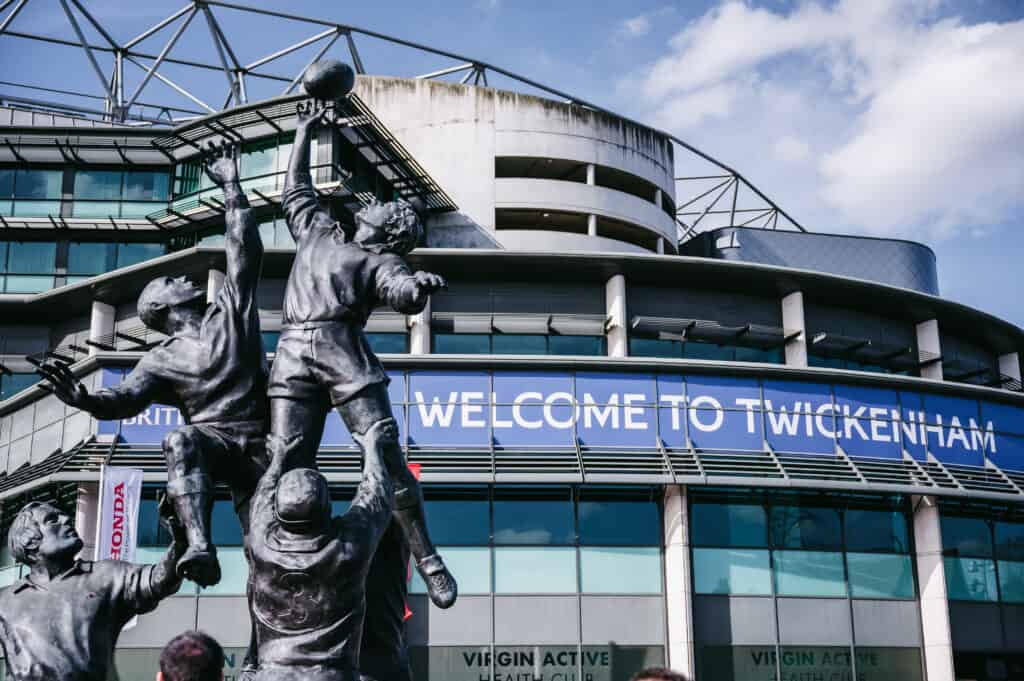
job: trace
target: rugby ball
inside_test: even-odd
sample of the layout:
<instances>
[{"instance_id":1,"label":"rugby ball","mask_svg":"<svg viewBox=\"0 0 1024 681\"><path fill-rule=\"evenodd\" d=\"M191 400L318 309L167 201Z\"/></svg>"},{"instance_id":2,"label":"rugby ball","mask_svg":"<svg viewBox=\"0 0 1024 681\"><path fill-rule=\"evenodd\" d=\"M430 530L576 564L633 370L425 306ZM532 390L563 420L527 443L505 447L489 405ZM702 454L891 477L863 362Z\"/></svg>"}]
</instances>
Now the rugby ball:
<instances>
[{"instance_id":1,"label":"rugby ball","mask_svg":"<svg viewBox=\"0 0 1024 681\"><path fill-rule=\"evenodd\" d=\"M336 101L347 95L353 88L355 81L355 74L350 66L340 61L332 59L316 61L305 72L302 79L303 87L307 94L318 100L329 101Z\"/></svg>"}]
</instances>

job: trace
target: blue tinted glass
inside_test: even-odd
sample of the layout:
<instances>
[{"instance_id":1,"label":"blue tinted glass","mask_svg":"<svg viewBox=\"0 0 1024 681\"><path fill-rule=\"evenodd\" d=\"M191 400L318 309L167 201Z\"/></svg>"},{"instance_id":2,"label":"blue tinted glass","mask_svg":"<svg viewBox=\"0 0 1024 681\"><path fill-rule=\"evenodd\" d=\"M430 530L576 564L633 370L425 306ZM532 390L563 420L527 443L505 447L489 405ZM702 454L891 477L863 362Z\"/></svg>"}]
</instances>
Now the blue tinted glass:
<instances>
[{"instance_id":1,"label":"blue tinted glass","mask_svg":"<svg viewBox=\"0 0 1024 681\"><path fill-rule=\"evenodd\" d=\"M19 392L24 389L36 384L39 380L39 376L34 373L22 372L24 373L14 373L0 377L0 399L5 399Z\"/></svg>"},{"instance_id":2,"label":"blue tinted glass","mask_svg":"<svg viewBox=\"0 0 1024 681\"><path fill-rule=\"evenodd\" d=\"M804 551L773 551L776 591L779 595L790 596L844 596L846 592L843 561L843 554L836 552Z\"/></svg>"},{"instance_id":3,"label":"blue tinted glass","mask_svg":"<svg viewBox=\"0 0 1024 681\"><path fill-rule=\"evenodd\" d=\"M771 595L771 575L768 550L713 549L693 549L693 567L695 591L700 594Z\"/></svg>"},{"instance_id":4,"label":"blue tinted glass","mask_svg":"<svg viewBox=\"0 0 1024 681\"><path fill-rule=\"evenodd\" d=\"M905 553L910 551L908 529L905 515L899 511L881 511L854 509L849 509L846 513L845 521L846 547L848 551L887 551Z\"/></svg>"},{"instance_id":5,"label":"blue tinted glass","mask_svg":"<svg viewBox=\"0 0 1024 681\"><path fill-rule=\"evenodd\" d=\"M452 574L457 576L459 594L489 594L491 590L491 549L487 547L449 547L439 547L438 550ZM425 585L417 570L411 569L412 578L409 589L411 593L426 593Z\"/></svg>"},{"instance_id":6,"label":"blue tinted glass","mask_svg":"<svg viewBox=\"0 0 1024 681\"><path fill-rule=\"evenodd\" d=\"M367 333L366 335L372 350L376 353L389 353L400 354L409 352L407 344L408 338L407 334L401 333Z\"/></svg>"},{"instance_id":7,"label":"blue tinted glass","mask_svg":"<svg viewBox=\"0 0 1024 681\"><path fill-rule=\"evenodd\" d=\"M6 272L7 264L8 246L9 248L8 242L0 242L0 272Z\"/></svg>"},{"instance_id":8,"label":"blue tinted glass","mask_svg":"<svg viewBox=\"0 0 1024 681\"><path fill-rule=\"evenodd\" d=\"M765 508L760 505L734 504L713 504L700 502L693 504L691 523L691 540L695 546L736 547L767 547L767 525Z\"/></svg>"},{"instance_id":9,"label":"blue tinted glass","mask_svg":"<svg viewBox=\"0 0 1024 681\"><path fill-rule=\"evenodd\" d=\"M767 349L753 348L737 346L734 350L734 358L736 361L769 363L781 363L784 361L782 348Z\"/></svg>"},{"instance_id":10,"label":"blue tinted glass","mask_svg":"<svg viewBox=\"0 0 1024 681\"><path fill-rule=\"evenodd\" d=\"M728 361L733 361L735 356L734 349L730 347L694 341L688 341L683 346L683 356L687 358L696 359Z\"/></svg>"},{"instance_id":11,"label":"blue tinted glass","mask_svg":"<svg viewBox=\"0 0 1024 681\"><path fill-rule=\"evenodd\" d=\"M276 352L276 348L280 337L280 331L263 331L261 334L262 348L265 353L272 353Z\"/></svg>"},{"instance_id":12,"label":"blue tinted glass","mask_svg":"<svg viewBox=\"0 0 1024 681\"><path fill-rule=\"evenodd\" d=\"M842 545L842 538L839 509L804 506L780 506L771 507L771 528L772 546L776 547L810 549L840 549Z\"/></svg>"},{"instance_id":13,"label":"blue tinted glass","mask_svg":"<svg viewBox=\"0 0 1024 681\"><path fill-rule=\"evenodd\" d=\"M47 276L17 275L10 275L5 278L5 284L4 291L8 293L36 293L48 290L54 288L54 279L53 275Z\"/></svg>"},{"instance_id":14,"label":"blue tinted glass","mask_svg":"<svg viewBox=\"0 0 1024 681\"><path fill-rule=\"evenodd\" d=\"M120 217L128 219L138 219L143 218L147 215L162 209L162 205L149 202L122 202L120 205Z\"/></svg>"},{"instance_id":15,"label":"blue tinted glass","mask_svg":"<svg viewBox=\"0 0 1024 681\"><path fill-rule=\"evenodd\" d=\"M676 341L633 337L629 339L629 351L631 356L646 357L655 357L678 358L682 356L682 343Z\"/></svg>"},{"instance_id":16,"label":"blue tinted glass","mask_svg":"<svg viewBox=\"0 0 1024 681\"><path fill-rule=\"evenodd\" d=\"M576 549L572 547L495 547L494 552L495 593L575 593L577 589Z\"/></svg>"},{"instance_id":17,"label":"blue tinted glass","mask_svg":"<svg viewBox=\"0 0 1024 681\"><path fill-rule=\"evenodd\" d=\"M116 245L111 243L85 243L71 242L69 246L67 273L77 275L94 275L104 273L114 269Z\"/></svg>"},{"instance_id":18,"label":"blue tinted glass","mask_svg":"<svg viewBox=\"0 0 1024 681\"><path fill-rule=\"evenodd\" d=\"M138 546L166 546L168 542L159 522L157 499L141 499L140 506L138 528Z\"/></svg>"},{"instance_id":19,"label":"blue tinted glass","mask_svg":"<svg viewBox=\"0 0 1024 681\"><path fill-rule=\"evenodd\" d=\"M496 491L494 505L494 543L499 544L574 544L573 506L568 490L561 491L521 492L500 489Z\"/></svg>"},{"instance_id":20,"label":"blue tinted glass","mask_svg":"<svg viewBox=\"0 0 1024 681\"><path fill-rule=\"evenodd\" d=\"M14 188L14 184L15 170L7 168L0 168L0 198L9 198L13 196Z\"/></svg>"},{"instance_id":21,"label":"blue tinted glass","mask_svg":"<svg viewBox=\"0 0 1024 681\"><path fill-rule=\"evenodd\" d=\"M567 355L600 356L605 354L604 345L604 338L599 336L574 336L552 335L548 337L548 353L552 355Z\"/></svg>"},{"instance_id":22,"label":"blue tinted glass","mask_svg":"<svg viewBox=\"0 0 1024 681\"><path fill-rule=\"evenodd\" d=\"M79 199L112 200L119 200L122 196L121 186L122 178L122 171L94 170L79 170L75 173L74 184L74 198Z\"/></svg>"},{"instance_id":23,"label":"blue tinted glass","mask_svg":"<svg viewBox=\"0 0 1024 681\"><path fill-rule=\"evenodd\" d=\"M16 172L14 198L33 199L57 199L61 198L62 170L20 170Z\"/></svg>"},{"instance_id":24,"label":"blue tinted glass","mask_svg":"<svg viewBox=\"0 0 1024 681\"><path fill-rule=\"evenodd\" d=\"M218 547L217 557L221 568L222 577L218 584L201 590L202 595L245 595L249 571L243 548L226 548Z\"/></svg>"},{"instance_id":25,"label":"blue tinted glass","mask_svg":"<svg viewBox=\"0 0 1024 681\"><path fill-rule=\"evenodd\" d=\"M22 199L14 201L11 212L14 217L45 217L49 215L60 215L60 201L28 200Z\"/></svg>"},{"instance_id":26,"label":"blue tinted glass","mask_svg":"<svg viewBox=\"0 0 1024 681\"><path fill-rule=\"evenodd\" d=\"M812 367L826 368L845 369L847 364L842 359L829 357L825 357L812 354L809 354L808 359L808 365Z\"/></svg>"},{"instance_id":27,"label":"blue tinted glass","mask_svg":"<svg viewBox=\"0 0 1024 681\"><path fill-rule=\"evenodd\" d=\"M1004 560L1024 561L1024 523L1020 522L995 522L996 557Z\"/></svg>"},{"instance_id":28,"label":"blue tinted glass","mask_svg":"<svg viewBox=\"0 0 1024 681\"><path fill-rule=\"evenodd\" d=\"M234 510L234 506L232 500L217 500L214 505L211 523L212 542L217 546L241 546L243 542L240 522Z\"/></svg>"},{"instance_id":29,"label":"blue tinted glass","mask_svg":"<svg viewBox=\"0 0 1024 681\"><path fill-rule=\"evenodd\" d=\"M433 352L439 354L488 354L490 350L490 334L460 334L434 333L433 338Z\"/></svg>"},{"instance_id":30,"label":"blue tinted glass","mask_svg":"<svg viewBox=\"0 0 1024 681\"><path fill-rule=\"evenodd\" d=\"M583 489L578 506L580 544L599 545L624 545L659 546L661 542L661 528L658 505L650 496L650 492L633 495L626 491L620 493Z\"/></svg>"},{"instance_id":31,"label":"blue tinted glass","mask_svg":"<svg viewBox=\"0 0 1024 681\"><path fill-rule=\"evenodd\" d=\"M114 201L74 201L72 208L72 216L76 218L96 218L121 217L121 203Z\"/></svg>"},{"instance_id":32,"label":"blue tinted glass","mask_svg":"<svg viewBox=\"0 0 1024 681\"><path fill-rule=\"evenodd\" d=\"M944 555L953 556L992 557L993 551L990 524L984 519L942 515L940 520L941 525Z\"/></svg>"},{"instance_id":33,"label":"blue tinted glass","mask_svg":"<svg viewBox=\"0 0 1024 681\"><path fill-rule=\"evenodd\" d=\"M654 594L661 593L661 550L654 547L580 547L581 588L583 593L609 593Z\"/></svg>"},{"instance_id":34,"label":"blue tinted glass","mask_svg":"<svg viewBox=\"0 0 1024 681\"><path fill-rule=\"evenodd\" d=\"M434 541L439 544L461 544L488 545L490 540L490 512L486 489L441 489L426 487L424 491L427 523Z\"/></svg>"},{"instance_id":35,"label":"blue tinted glass","mask_svg":"<svg viewBox=\"0 0 1024 681\"><path fill-rule=\"evenodd\" d=\"M130 201L166 201L169 197L169 176L167 172L159 171L126 171L124 179L124 191L123 198Z\"/></svg>"},{"instance_id":36,"label":"blue tinted glass","mask_svg":"<svg viewBox=\"0 0 1024 681\"><path fill-rule=\"evenodd\" d=\"M851 593L854 598L911 598L915 595L911 559L909 555L873 553L847 553L847 564Z\"/></svg>"},{"instance_id":37,"label":"blue tinted glass","mask_svg":"<svg viewBox=\"0 0 1024 681\"><path fill-rule=\"evenodd\" d=\"M160 256L165 254L165 248L163 244L153 243L120 243L117 249L117 262L116 267L121 268L140 263Z\"/></svg>"},{"instance_id":38,"label":"blue tinted glass","mask_svg":"<svg viewBox=\"0 0 1024 681\"><path fill-rule=\"evenodd\" d=\"M8 273L39 274L52 274L55 270L56 244L52 242L9 242Z\"/></svg>"},{"instance_id":39,"label":"blue tinted glass","mask_svg":"<svg viewBox=\"0 0 1024 681\"><path fill-rule=\"evenodd\" d=\"M954 600L997 601L998 597L994 561L977 558L945 557L944 563L948 598Z\"/></svg>"},{"instance_id":40,"label":"blue tinted glass","mask_svg":"<svg viewBox=\"0 0 1024 681\"><path fill-rule=\"evenodd\" d=\"M1011 603L1024 603L1024 562L1016 561L999 561L998 566L1001 601Z\"/></svg>"},{"instance_id":41,"label":"blue tinted glass","mask_svg":"<svg viewBox=\"0 0 1024 681\"><path fill-rule=\"evenodd\" d=\"M850 649L846 647L826 647L794 646L780 648L780 677L786 681L818 681L848 679L853 679ZM862 667L858 666L858 678L866 680L869 676L859 671ZM879 678L890 679L900 678L881 674Z\"/></svg>"},{"instance_id":42,"label":"blue tinted glass","mask_svg":"<svg viewBox=\"0 0 1024 681\"><path fill-rule=\"evenodd\" d=\"M492 339L492 353L497 354L547 354L547 336L543 335L519 334L493 334Z\"/></svg>"}]
</instances>

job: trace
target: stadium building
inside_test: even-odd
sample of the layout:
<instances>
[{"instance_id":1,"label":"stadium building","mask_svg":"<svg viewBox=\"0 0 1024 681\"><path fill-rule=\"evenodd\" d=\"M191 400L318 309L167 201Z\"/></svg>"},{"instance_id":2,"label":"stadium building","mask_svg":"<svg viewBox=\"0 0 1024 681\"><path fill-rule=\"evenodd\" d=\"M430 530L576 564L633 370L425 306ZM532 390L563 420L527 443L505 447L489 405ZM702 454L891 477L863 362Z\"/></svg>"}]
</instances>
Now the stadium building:
<instances>
[{"instance_id":1,"label":"stadium building","mask_svg":"<svg viewBox=\"0 0 1024 681\"><path fill-rule=\"evenodd\" d=\"M165 477L160 441L181 420L174 407L155 405L133 418L107 423L66 407L38 386L25 355L65 357L90 389L117 384L159 336L141 326L136 296L154 276L189 274L216 291L223 278L223 203L201 171L198 152L210 140L242 143L241 172L267 248L259 300L266 350L272 360L294 247L280 213L282 183L295 123L297 72L316 56L342 56L361 74L337 124L319 133L312 158L321 199L342 220L372 198L416 198L424 208L429 238L409 259L451 282L419 316L377 310L366 330L387 367L409 461L421 466L431 529L460 583L460 601L448 612L431 607L414 578L408 635L417 678L443 681L623 681L640 666L665 663L704 681L1024 679L1024 400L1020 393L1024 330L940 295L933 251L919 243L809 232L739 173L679 139L494 66L362 29L212 2L191 4L132 41L118 43L79 2L64 6L72 32L67 40L41 36L17 17L24 0L0 17L0 49L74 54L101 75L102 93L92 105L71 93L8 88L0 98L0 517L4 531L25 501L45 498L74 514L81 536L93 543L99 476L104 465L142 468L146 477L137 560L154 560L164 549L154 501ZM203 592L190 583L120 637L117 660L122 680L152 680L160 646L185 628L206 629L228 648L227 678L237 674L249 630L240 532L226 493L213 514L224 579ZM307 27L310 38L244 66L232 48L232 20L244 12L251 20ZM336 415L328 421L319 458L341 512L359 479L360 457ZM360 50L374 40L447 65L415 78L366 75ZM228 79L228 105L208 106L179 75L188 69ZM174 44L191 24L221 56L208 64ZM157 81L191 107L155 106L138 97ZM0 586L20 579L3 542ZM273 73L286 58L302 58L292 73ZM257 85L274 86L276 94L256 97Z\"/></svg>"}]
</instances>

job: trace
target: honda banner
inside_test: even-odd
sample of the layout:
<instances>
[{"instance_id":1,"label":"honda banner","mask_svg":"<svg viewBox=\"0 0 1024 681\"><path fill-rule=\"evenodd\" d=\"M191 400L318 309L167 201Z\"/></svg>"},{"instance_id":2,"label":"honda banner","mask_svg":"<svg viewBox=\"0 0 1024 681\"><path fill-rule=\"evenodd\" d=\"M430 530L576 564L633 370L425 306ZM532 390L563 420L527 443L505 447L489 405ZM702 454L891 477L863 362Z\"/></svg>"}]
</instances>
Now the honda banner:
<instances>
[{"instance_id":1,"label":"honda banner","mask_svg":"<svg viewBox=\"0 0 1024 681\"><path fill-rule=\"evenodd\" d=\"M96 548L96 560L113 559L134 562L137 543L137 535L143 471L139 469L107 466L103 468L101 487Z\"/></svg>"}]
</instances>

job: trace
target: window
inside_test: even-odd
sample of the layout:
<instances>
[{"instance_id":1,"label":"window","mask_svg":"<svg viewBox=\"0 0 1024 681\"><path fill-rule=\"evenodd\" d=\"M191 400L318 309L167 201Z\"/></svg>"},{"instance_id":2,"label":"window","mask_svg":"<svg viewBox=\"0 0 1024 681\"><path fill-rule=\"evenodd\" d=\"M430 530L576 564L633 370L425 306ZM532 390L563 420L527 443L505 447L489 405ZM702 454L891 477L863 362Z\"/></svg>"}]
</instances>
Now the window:
<instances>
[{"instance_id":1,"label":"window","mask_svg":"<svg viewBox=\"0 0 1024 681\"><path fill-rule=\"evenodd\" d=\"M949 599L975 601L1000 601L1008 603L1024 603L1024 520L1017 515L1004 520L956 514L960 509L954 505L942 509L941 522L947 591Z\"/></svg>"},{"instance_id":2,"label":"window","mask_svg":"<svg viewBox=\"0 0 1024 681\"><path fill-rule=\"evenodd\" d=\"M619 546L611 547L581 546L579 550L581 581L581 592L586 593L616 593L657 594L661 593L661 550L657 547L627 547Z\"/></svg>"},{"instance_id":3,"label":"window","mask_svg":"<svg viewBox=\"0 0 1024 681\"><path fill-rule=\"evenodd\" d=\"M0 377L0 399L6 399L29 387L34 385L41 379L35 372L17 372L10 374L5 374Z\"/></svg>"},{"instance_id":4,"label":"window","mask_svg":"<svg viewBox=\"0 0 1024 681\"><path fill-rule=\"evenodd\" d=\"M494 523L494 543L499 544L521 544L542 545L574 543L573 505L569 489L499 489L495 490L493 509Z\"/></svg>"},{"instance_id":5,"label":"window","mask_svg":"<svg viewBox=\"0 0 1024 681\"><path fill-rule=\"evenodd\" d=\"M846 558L851 594L855 598L904 598L909 599L914 597L914 584L911 557L907 555L876 553L847 553Z\"/></svg>"},{"instance_id":6,"label":"window","mask_svg":"<svg viewBox=\"0 0 1024 681\"><path fill-rule=\"evenodd\" d=\"M499 333L489 334L434 332L433 337L433 353L438 354L512 354L535 355L570 355L601 356L605 354L605 340L603 336L591 336Z\"/></svg>"},{"instance_id":7,"label":"window","mask_svg":"<svg viewBox=\"0 0 1024 681\"><path fill-rule=\"evenodd\" d=\"M693 553L693 563L695 590L697 594L771 595L772 591L769 552L764 550L718 549L702 549L694 548Z\"/></svg>"},{"instance_id":8,"label":"window","mask_svg":"<svg viewBox=\"0 0 1024 681\"><path fill-rule=\"evenodd\" d=\"M262 348L264 353L275 353L280 338L281 332L279 331L262 331L261 336Z\"/></svg>"},{"instance_id":9,"label":"window","mask_svg":"<svg viewBox=\"0 0 1024 681\"><path fill-rule=\"evenodd\" d=\"M492 592L491 577L491 550L486 546L447 546L439 550L452 574L457 575L459 594L488 594ZM413 568L410 589L411 593L423 594L427 593L425 584L417 571Z\"/></svg>"},{"instance_id":10,"label":"window","mask_svg":"<svg viewBox=\"0 0 1024 681\"><path fill-rule=\"evenodd\" d=\"M858 509L849 509L845 516L845 533L847 550L856 551L878 551L909 552L910 543L906 516L895 510L882 511Z\"/></svg>"},{"instance_id":11,"label":"window","mask_svg":"<svg viewBox=\"0 0 1024 681\"><path fill-rule=\"evenodd\" d=\"M661 542L661 531L658 506L648 490L606 488L581 488L578 506L579 542L584 545L659 546Z\"/></svg>"},{"instance_id":12,"label":"window","mask_svg":"<svg viewBox=\"0 0 1024 681\"><path fill-rule=\"evenodd\" d=\"M408 334L404 333L388 332L369 332L365 334L373 352L379 354L401 354L408 353Z\"/></svg>"},{"instance_id":13,"label":"window","mask_svg":"<svg viewBox=\"0 0 1024 681\"><path fill-rule=\"evenodd\" d=\"M3 293L35 293L51 289L54 285L56 244L52 242L0 242L0 277L3 281Z\"/></svg>"},{"instance_id":14,"label":"window","mask_svg":"<svg viewBox=\"0 0 1024 681\"><path fill-rule=\"evenodd\" d=\"M771 508L771 537L773 546L798 549L839 549L842 544L842 535L840 521L840 512L838 508L780 505Z\"/></svg>"},{"instance_id":15,"label":"window","mask_svg":"<svg viewBox=\"0 0 1024 681\"><path fill-rule=\"evenodd\" d=\"M0 169L0 215L20 217L44 217L48 215L59 215L63 171L58 169L19 168L15 169Z\"/></svg>"},{"instance_id":16,"label":"window","mask_svg":"<svg viewBox=\"0 0 1024 681\"><path fill-rule=\"evenodd\" d=\"M630 356L647 357L680 358L716 361L736 361L780 364L784 362L784 350L780 348L761 348L736 345L724 345L692 340L684 342L680 341L631 336L629 340Z\"/></svg>"},{"instance_id":17,"label":"window","mask_svg":"<svg viewBox=\"0 0 1024 681\"><path fill-rule=\"evenodd\" d=\"M426 487L424 493L426 517L434 543L446 545L474 545L487 546L490 542L490 502L487 488L474 487Z\"/></svg>"},{"instance_id":18,"label":"window","mask_svg":"<svg viewBox=\"0 0 1024 681\"><path fill-rule=\"evenodd\" d=\"M697 651L697 666L698 678L708 678L717 681L761 681L776 679L781 672L781 679L796 681L824 679L853 679L853 664L856 663L856 678L860 681L922 681L921 651L916 648L892 648L789 646L781 646L777 652L774 645L755 646L700 646Z\"/></svg>"},{"instance_id":19,"label":"window","mask_svg":"<svg viewBox=\"0 0 1024 681\"><path fill-rule=\"evenodd\" d=\"M842 554L837 552L803 551L773 551L776 593L783 596L816 596L821 597L842 596L846 594Z\"/></svg>"},{"instance_id":20,"label":"window","mask_svg":"<svg viewBox=\"0 0 1024 681\"><path fill-rule=\"evenodd\" d=\"M72 216L78 218L126 218L139 219L161 208L168 201L169 175L164 171L136 171L80 169L75 172L74 185L74 202L72 208Z\"/></svg>"},{"instance_id":21,"label":"window","mask_svg":"<svg viewBox=\"0 0 1024 681\"><path fill-rule=\"evenodd\" d=\"M694 505L691 524L694 544L700 546L751 547L767 547L767 523L765 507L761 505L745 504L730 504L703 503Z\"/></svg>"},{"instance_id":22,"label":"window","mask_svg":"<svg viewBox=\"0 0 1024 681\"><path fill-rule=\"evenodd\" d=\"M496 546L494 553L495 592L507 594L533 594L576 593L577 587L576 548L567 546Z\"/></svg>"}]
</instances>

